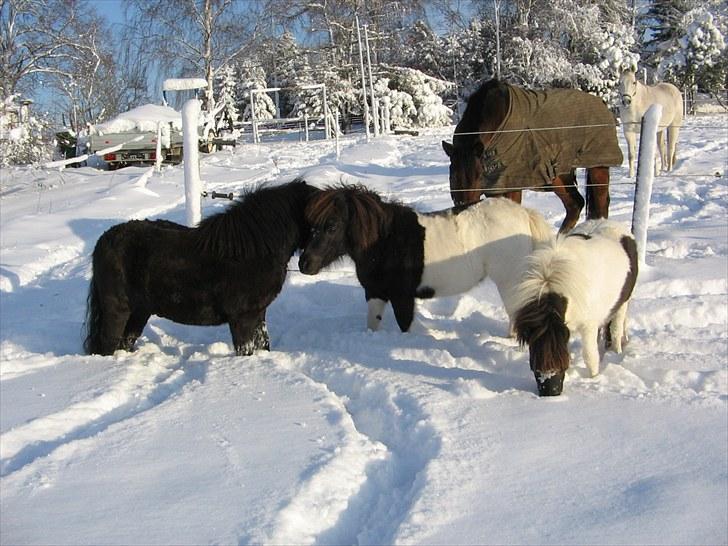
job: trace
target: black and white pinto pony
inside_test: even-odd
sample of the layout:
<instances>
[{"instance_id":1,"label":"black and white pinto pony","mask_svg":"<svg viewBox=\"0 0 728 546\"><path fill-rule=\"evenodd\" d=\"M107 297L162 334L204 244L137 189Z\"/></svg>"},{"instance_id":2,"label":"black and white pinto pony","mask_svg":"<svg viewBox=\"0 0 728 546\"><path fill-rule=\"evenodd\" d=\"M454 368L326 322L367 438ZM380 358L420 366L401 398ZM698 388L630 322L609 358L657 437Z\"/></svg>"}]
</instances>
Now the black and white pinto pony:
<instances>
[{"instance_id":1,"label":"black and white pinto pony","mask_svg":"<svg viewBox=\"0 0 728 546\"><path fill-rule=\"evenodd\" d=\"M101 235L93 252L93 271L88 294L85 349L88 354L111 355L118 349L131 350L152 314L188 325L218 325L228 322L236 355L248 355L258 349L269 349L269 339L265 322L266 309L279 293L286 278L288 262L295 250L303 246L309 231L303 215L307 201L318 190L299 179L279 186L265 185L249 192L240 200L222 212L206 218L194 229L166 221L133 220L114 226Z\"/></svg>"},{"instance_id":2,"label":"black and white pinto pony","mask_svg":"<svg viewBox=\"0 0 728 546\"><path fill-rule=\"evenodd\" d=\"M657 138L662 171L671 171L677 161L677 142L680 128L683 122L683 100L679 89L672 84L664 82L651 86L643 84L637 80L635 72L630 70L621 74L619 84L619 91L621 99L620 108L620 117L628 149L629 177L635 177L636 140L640 133L642 117L652 104L661 104L662 110Z\"/></svg>"},{"instance_id":3,"label":"black and white pinto pony","mask_svg":"<svg viewBox=\"0 0 728 546\"><path fill-rule=\"evenodd\" d=\"M552 230L540 214L504 198L491 199L470 205L424 214L396 202L386 202L376 193L360 185L343 185L324 189L310 200L306 210L306 218L312 227L311 236L299 259L300 272L312 275L344 255L349 255L355 263L357 277L364 290L368 308L367 327L373 330L378 330L386 303L391 302L397 323L403 332L408 331L413 320L415 300L464 293L488 276L493 280L511 318L512 287L536 244L553 238Z\"/></svg>"},{"instance_id":4,"label":"black and white pinto pony","mask_svg":"<svg viewBox=\"0 0 728 546\"><path fill-rule=\"evenodd\" d=\"M565 372L570 364L569 344L570 333L580 333L583 358L591 376L599 372L600 355L598 338L600 329L605 328L604 339L617 353L621 353L623 343L627 340L626 319L628 304L637 278L638 268L635 239L623 225L609 220L588 220L577 226L570 232L535 250L516 290L514 330L520 343L529 347L530 366L534 373L541 397L561 394Z\"/></svg>"}]
</instances>

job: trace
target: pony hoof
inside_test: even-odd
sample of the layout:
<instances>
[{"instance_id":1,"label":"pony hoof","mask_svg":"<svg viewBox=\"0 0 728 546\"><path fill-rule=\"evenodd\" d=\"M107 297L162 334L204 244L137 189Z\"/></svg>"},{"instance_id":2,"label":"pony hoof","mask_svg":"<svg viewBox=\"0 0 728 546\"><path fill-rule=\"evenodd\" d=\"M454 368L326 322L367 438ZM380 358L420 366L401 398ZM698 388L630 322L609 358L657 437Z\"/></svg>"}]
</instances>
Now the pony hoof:
<instances>
[{"instance_id":1,"label":"pony hoof","mask_svg":"<svg viewBox=\"0 0 728 546\"><path fill-rule=\"evenodd\" d=\"M539 396L557 396L561 394L563 389L563 383L565 375L565 372L555 372L544 374L538 372L534 372L538 388L538 392Z\"/></svg>"}]
</instances>

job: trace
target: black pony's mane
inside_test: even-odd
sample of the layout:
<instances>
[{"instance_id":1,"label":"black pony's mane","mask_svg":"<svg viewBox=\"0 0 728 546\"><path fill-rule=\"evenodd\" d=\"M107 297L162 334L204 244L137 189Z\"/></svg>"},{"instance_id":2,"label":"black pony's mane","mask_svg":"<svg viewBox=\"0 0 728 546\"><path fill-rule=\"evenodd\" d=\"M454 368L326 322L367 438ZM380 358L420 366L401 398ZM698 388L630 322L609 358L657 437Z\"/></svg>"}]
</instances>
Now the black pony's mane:
<instances>
[{"instance_id":1,"label":"black pony's mane","mask_svg":"<svg viewBox=\"0 0 728 546\"><path fill-rule=\"evenodd\" d=\"M300 244L305 201L311 188L302 179L298 178L293 181L282 185L263 184L246 191L240 200L231 205L224 211L203 219L195 230L196 243L200 251L227 258L250 259L278 254L296 249L290 246Z\"/></svg>"},{"instance_id":2,"label":"black pony's mane","mask_svg":"<svg viewBox=\"0 0 728 546\"><path fill-rule=\"evenodd\" d=\"M485 120L497 119L499 124L507 112L501 112L497 110L499 103L495 98L500 94L506 101L506 105L509 99L508 92L508 84L500 80L493 78L482 83L479 88L470 95L467 101L467 105L461 119L456 128L456 133L474 133L480 131L481 123ZM478 135L456 135L464 145L479 137Z\"/></svg>"}]
</instances>

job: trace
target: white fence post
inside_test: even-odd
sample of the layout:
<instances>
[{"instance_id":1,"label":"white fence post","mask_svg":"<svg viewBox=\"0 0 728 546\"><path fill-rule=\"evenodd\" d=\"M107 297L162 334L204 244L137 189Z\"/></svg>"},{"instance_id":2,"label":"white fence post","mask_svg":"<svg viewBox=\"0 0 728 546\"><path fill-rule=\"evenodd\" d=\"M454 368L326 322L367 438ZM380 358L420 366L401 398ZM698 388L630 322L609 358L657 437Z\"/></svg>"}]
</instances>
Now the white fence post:
<instances>
[{"instance_id":1,"label":"white fence post","mask_svg":"<svg viewBox=\"0 0 728 546\"><path fill-rule=\"evenodd\" d=\"M640 136L637 171L637 181L635 190L632 227L632 231L635 237L640 265L645 265L646 246L649 217L649 210L655 171L655 160L658 125L662 114L662 104L652 104L642 117Z\"/></svg>"},{"instance_id":2,"label":"white fence post","mask_svg":"<svg viewBox=\"0 0 728 546\"><path fill-rule=\"evenodd\" d=\"M358 15L356 15L355 18L357 29L357 35L359 51L360 70L361 76L364 115L364 121L367 143L370 138L370 130L369 126L370 120L370 113L367 98L366 79L364 70L364 66L362 45L361 34Z\"/></svg>"},{"instance_id":3,"label":"white fence post","mask_svg":"<svg viewBox=\"0 0 728 546\"><path fill-rule=\"evenodd\" d=\"M336 152L336 159L338 160L340 157L340 152L339 129L340 124L339 116L339 112L338 107L335 111L335 128L334 128Z\"/></svg>"},{"instance_id":4,"label":"white fence post","mask_svg":"<svg viewBox=\"0 0 728 546\"><path fill-rule=\"evenodd\" d=\"M192 99L184 103L182 111L183 133L184 176L185 186L186 218L187 227L195 227L201 219L201 195L202 191L199 168L198 131L198 126L200 111L200 100Z\"/></svg>"},{"instance_id":5,"label":"white fence post","mask_svg":"<svg viewBox=\"0 0 728 546\"><path fill-rule=\"evenodd\" d=\"M157 123L157 131L155 155L155 171L160 173L161 169L162 157L161 158L162 152L161 154L162 134L161 123L159 120ZM167 148L171 148L171 134L170 137L170 144Z\"/></svg>"}]
</instances>

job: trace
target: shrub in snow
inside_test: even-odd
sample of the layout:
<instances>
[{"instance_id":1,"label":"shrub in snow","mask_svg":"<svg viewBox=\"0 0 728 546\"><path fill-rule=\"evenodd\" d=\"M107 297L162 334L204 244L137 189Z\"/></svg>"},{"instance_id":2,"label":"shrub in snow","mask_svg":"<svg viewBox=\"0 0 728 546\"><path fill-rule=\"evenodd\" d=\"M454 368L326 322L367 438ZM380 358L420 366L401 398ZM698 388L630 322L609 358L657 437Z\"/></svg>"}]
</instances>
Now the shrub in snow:
<instances>
[{"instance_id":1,"label":"shrub in snow","mask_svg":"<svg viewBox=\"0 0 728 546\"><path fill-rule=\"evenodd\" d=\"M389 109L390 124L392 128L400 127L407 128L414 126L414 121L417 116L417 109L410 94L399 90L390 88L390 81L387 77L377 80L374 86L375 94L381 100L380 104L386 105ZM388 100L384 101L385 96Z\"/></svg>"},{"instance_id":2,"label":"shrub in snow","mask_svg":"<svg viewBox=\"0 0 728 546\"><path fill-rule=\"evenodd\" d=\"M658 74L663 79L683 85L690 85L697 84L707 88L714 87L713 82L723 86L726 75L727 64L725 59L726 49L725 40L719 26L718 22L711 13L699 7L684 14L679 25L677 38L667 46L666 53L658 66Z\"/></svg>"},{"instance_id":3,"label":"shrub in snow","mask_svg":"<svg viewBox=\"0 0 728 546\"><path fill-rule=\"evenodd\" d=\"M375 92L378 97L387 96L390 102L390 118L392 127L435 127L449 125L452 121L452 110L444 105L440 95L449 89L451 83L428 76L419 70L402 67L386 67L391 76L384 81L387 86L386 90L383 83L379 83Z\"/></svg>"},{"instance_id":4,"label":"shrub in snow","mask_svg":"<svg viewBox=\"0 0 728 546\"><path fill-rule=\"evenodd\" d=\"M239 73L236 97L238 106L242 111L242 119L249 122L252 118L251 107L251 90L266 88L266 74L262 67L256 66L250 67L244 66L239 68ZM276 117L277 109L272 97L266 93L254 93L254 104L256 119L272 119Z\"/></svg>"},{"instance_id":5,"label":"shrub in snow","mask_svg":"<svg viewBox=\"0 0 728 546\"><path fill-rule=\"evenodd\" d=\"M35 117L30 115L28 106L20 103L17 95L11 95L0 102L0 166L36 163L49 160L52 155L52 146L43 140L43 124Z\"/></svg>"}]
</instances>

